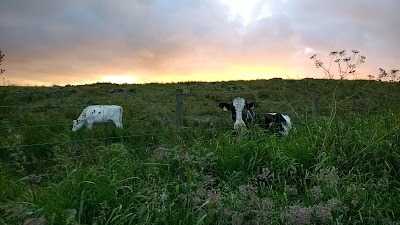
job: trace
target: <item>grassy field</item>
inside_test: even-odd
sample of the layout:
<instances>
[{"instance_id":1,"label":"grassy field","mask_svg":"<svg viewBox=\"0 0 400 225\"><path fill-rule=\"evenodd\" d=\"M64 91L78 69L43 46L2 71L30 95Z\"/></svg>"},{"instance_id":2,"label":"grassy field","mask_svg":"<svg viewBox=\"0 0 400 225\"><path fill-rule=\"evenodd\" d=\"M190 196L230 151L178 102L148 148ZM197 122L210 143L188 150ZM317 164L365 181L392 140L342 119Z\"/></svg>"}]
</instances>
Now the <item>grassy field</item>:
<instances>
[{"instance_id":1,"label":"grassy field","mask_svg":"<svg viewBox=\"0 0 400 225\"><path fill-rule=\"evenodd\" d=\"M104 83L90 85L57 87L0 87L0 224L241 224L399 224L400 220L400 117L400 83L355 80L349 81L305 79L301 80L265 80L220 82L210 83L194 82L167 84L120 85ZM261 103L257 112L280 112L290 115L295 125L287 137L281 138L266 135L257 127L233 141L231 134L233 124L228 113L223 112L218 106L218 102L229 102L238 96ZM72 123L88 104L118 104L124 107L124 127L121 131L112 124L95 124L93 130L82 129L75 133L71 131ZM183 89L185 94L184 127L175 127L176 89ZM311 108L313 98L318 98L318 115L313 118Z\"/></svg>"}]
</instances>

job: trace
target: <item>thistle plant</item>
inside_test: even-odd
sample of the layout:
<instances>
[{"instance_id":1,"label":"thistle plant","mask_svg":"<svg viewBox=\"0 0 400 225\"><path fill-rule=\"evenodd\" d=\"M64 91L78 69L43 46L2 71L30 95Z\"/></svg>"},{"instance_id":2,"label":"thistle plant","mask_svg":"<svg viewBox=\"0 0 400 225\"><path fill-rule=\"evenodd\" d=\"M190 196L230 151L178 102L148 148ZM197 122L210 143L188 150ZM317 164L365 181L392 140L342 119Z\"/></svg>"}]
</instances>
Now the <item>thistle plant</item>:
<instances>
[{"instance_id":1,"label":"thistle plant","mask_svg":"<svg viewBox=\"0 0 400 225\"><path fill-rule=\"evenodd\" d=\"M321 68L326 76L327 79L334 79L338 77L339 79L333 91L331 107L331 111L330 113L326 131L322 144L322 149L325 149L327 140L330 134L330 129L336 116L337 112L338 105L342 102L351 97L349 97L338 101L336 96L340 81L344 80L348 75L355 75L356 70L359 65L365 62L366 57L360 54L358 50L352 50L352 55L347 57L346 50L341 51L334 51L330 52L329 56L330 60L328 65L324 64L321 59L318 59L316 54L312 55L309 59L314 60L315 65L318 69ZM337 65L337 74L332 69L333 63Z\"/></svg>"},{"instance_id":2,"label":"thistle plant","mask_svg":"<svg viewBox=\"0 0 400 225\"><path fill-rule=\"evenodd\" d=\"M397 77L397 73L400 71L397 69L391 69L389 73L385 70L381 68L379 68L379 75L378 77L379 81L383 81L381 80L393 82L400 81L400 77Z\"/></svg>"},{"instance_id":3,"label":"thistle plant","mask_svg":"<svg viewBox=\"0 0 400 225\"><path fill-rule=\"evenodd\" d=\"M379 81L393 82L400 81L400 77L397 77L397 73L400 71L396 69L389 70L391 71L389 73L385 70L381 68L379 68L378 82ZM393 91L391 85L390 86L387 82L386 87L385 100L387 107L388 111L390 109L391 103L390 105L391 100L391 96Z\"/></svg>"},{"instance_id":4,"label":"thistle plant","mask_svg":"<svg viewBox=\"0 0 400 225\"><path fill-rule=\"evenodd\" d=\"M4 62L4 56L5 56L2 52L0 49L0 66L3 60ZM0 68L0 74L4 73L6 71L4 69ZM3 87L5 84L5 77L3 77Z\"/></svg>"},{"instance_id":5,"label":"thistle plant","mask_svg":"<svg viewBox=\"0 0 400 225\"><path fill-rule=\"evenodd\" d=\"M331 70L332 64L336 63L337 67L338 76L341 80L345 78L349 75L354 75L357 67L361 64L365 62L366 57L364 55L360 55L358 50L352 50L352 55L347 57L346 53L346 49L341 51L334 51L330 52L329 56L330 58L329 65L326 66L321 59L318 59L315 53L310 59L314 60L314 63L317 68L321 68L325 74L328 79L335 79L335 72Z\"/></svg>"},{"instance_id":6,"label":"thistle plant","mask_svg":"<svg viewBox=\"0 0 400 225\"><path fill-rule=\"evenodd\" d=\"M5 56L0 49L0 64L1 66L1 62L4 61L4 56ZM5 73L5 70L0 68L0 73L1 75L4 71Z\"/></svg>"}]
</instances>

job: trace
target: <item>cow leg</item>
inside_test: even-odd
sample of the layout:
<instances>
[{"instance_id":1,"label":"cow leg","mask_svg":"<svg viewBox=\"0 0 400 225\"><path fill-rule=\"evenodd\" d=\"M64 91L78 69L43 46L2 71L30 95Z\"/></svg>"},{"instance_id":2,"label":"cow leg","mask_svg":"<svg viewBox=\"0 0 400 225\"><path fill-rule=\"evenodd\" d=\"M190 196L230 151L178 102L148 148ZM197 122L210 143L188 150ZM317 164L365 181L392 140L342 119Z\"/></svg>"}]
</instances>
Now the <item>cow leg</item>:
<instances>
[{"instance_id":1,"label":"cow leg","mask_svg":"<svg viewBox=\"0 0 400 225\"><path fill-rule=\"evenodd\" d=\"M88 122L87 124L87 128L90 129L92 129L93 125L93 123Z\"/></svg>"},{"instance_id":2,"label":"cow leg","mask_svg":"<svg viewBox=\"0 0 400 225\"><path fill-rule=\"evenodd\" d=\"M114 121L115 124L117 128L122 128L122 122L116 121Z\"/></svg>"}]
</instances>

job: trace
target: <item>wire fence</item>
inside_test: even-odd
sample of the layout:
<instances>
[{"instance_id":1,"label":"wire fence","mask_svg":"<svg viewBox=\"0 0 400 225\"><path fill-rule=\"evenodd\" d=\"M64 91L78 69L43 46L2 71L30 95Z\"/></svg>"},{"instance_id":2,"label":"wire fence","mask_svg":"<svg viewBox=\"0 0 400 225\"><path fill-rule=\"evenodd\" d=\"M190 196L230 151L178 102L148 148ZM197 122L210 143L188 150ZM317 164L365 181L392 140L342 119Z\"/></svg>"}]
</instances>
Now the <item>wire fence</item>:
<instances>
[{"instance_id":1,"label":"wire fence","mask_svg":"<svg viewBox=\"0 0 400 225\"><path fill-rule=\"evenodd\" d=\"M290 100L270 101L257 100L261 107L266 106L269 108L277 108L274 106L278 106L287 109L283 111L289 111L291 105L302 105L304 110L310 110L314 105L318 105L318 109L322 111L326 109L330 109L331 107L330 103L323 100L316 100L320 103L314 103L315 99L313 99L313 96L304 96L301 101L297 100L294 102L290 102ZM14 111L16 115L24 110L31 110L41 108L43 108L39 110L44 110L43 113L47 110L52 110L62 108L72 108L76 112L80 111L89 104L55 104L43 105L29 104L27 105L0 105L0 109L5 110L20 110L18 111ZM192 107L205 108L205 106L210 106L218 109L218 102L208 101L196 101L189 100L189 101L185 99L184 104L187 112L187 106ZM155 106L166 105L171 108L164 108L165 111L172 110L177 103L176 101L165 102L159 101L150 101L146 100L146 104ZM50 126L54 125L56 126L59 124L41 124L37 126ZM269 110L270 112L274 112L274 110ZM231 101L227 98L227 102ZM355 100L352 104L356 104ZM127 104L125 103L120 105Z\"/></svg>"},{"instance_id":2,"label":"wire fence","mask_svg":"<svg viewBox=\"0 0 400 225\"><path fill-rule=\"evenodd\" d=\"M228 92L226 91L210 91L211 95L207 98L207 94L188 93L182 89L178 89L175 93L166 91L161 91L143 94L134 97L139 100L140 107L128 99L118 99L114 102L123 106L124 112L124 126L133 127L148 126L153 122L154 126L168 125L171 126L178 124L181 126L187 125L192 130L206 131L211 130L221 130L225 131L232 128L231 123L230 116L220 110L218 106L218 99L211 96L216 96L223 95L218 98L225 98L225 96L240 96L237 91ZM32 102L15 105L0 105L0 122L2 126L3 133L3 137L18 130L29 130L28 133L36 130L43 131L43 129L59 129L54 135L65 135L66 132L71 132L72 124L72 120L77 118L81 112L88 104L76 103L78 104L36 104ZM330 113L332 106L328 100L311 96L303 96L302 100L291 101L291 99L274 100L252 99L260 104L259 112L281 112L289 115L296 121L302 121L301 117L321 115L326 117ZM150 133L139 132L138 134L129 134L123 133L118 136L94 137L81 140L74 140L68 135L65 141L19 144L16 143L10 144L1 141L0 149L19 148L25 148L50 145L62 145L95 141L101 141L119 138L129 138L141 136L152 136L163 135L166 133L155 133L150 131ZM352 98L344 108L339 108L339 110L353 112L349 105L363 104L367 105L371 103L360 99ZM61 110L59 119L55 118L50 119L45 116L54 112L54 110ZM26 118L30 110L40 114L37 118ZM367 110L373 113L382 110L378 107L371 107ZM14 93L25 94L31 94L35 91L17 92ZM248 92L243 96L254 96L254 93ZM219 125L214 127L207 128L211 123ZM113 98L108 98L106 102L112 102ZM163 100L157 100L159 96L163 96ZM226 97L227 103L233 99ZM9 92L1 91L0 94L4 94ZM46 140L51 140L50 135ZM49 135L52 131L47 130ZM181 107L177 107L180 103ZM127 116L125 112L128 111Z\"/></svg>"}]
</instances>

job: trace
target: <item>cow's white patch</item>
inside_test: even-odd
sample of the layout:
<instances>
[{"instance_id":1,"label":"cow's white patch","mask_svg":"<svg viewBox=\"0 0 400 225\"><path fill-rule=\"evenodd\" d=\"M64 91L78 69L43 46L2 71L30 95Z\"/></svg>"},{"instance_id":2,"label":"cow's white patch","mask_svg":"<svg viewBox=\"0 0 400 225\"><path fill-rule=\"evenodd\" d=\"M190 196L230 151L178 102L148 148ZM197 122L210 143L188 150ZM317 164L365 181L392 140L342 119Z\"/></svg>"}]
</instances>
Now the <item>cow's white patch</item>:
<instances>
[{"instance_id":1,"label":"cow's white patch","mask_svg":"<svg viewBox=\"0 0 400 225\"><path fill-rule=\"evenodd\" d=\"M244 108L245 104L245 100L243 99L244 98L238 97L233 100L233 106L235 107L236 115L236 120L234 124L234 128L235 130L238 129L239 126L245 126L245 124L242 117L242 112Z\"/></svg>"},{"instance_id":2,"label":"cow's white patch","mask_svg":"<svg viewBox=\"0 0 400 225\"><path fill-rule=\"evenodd\" d=\"M109 121L113 121L118 128L122 128L122 119L123 109L121 106L115 105L92 105L94 106L89 106L84 109L77 120L73 120L73 124L72 131L74 132L78 130L85 124L87 128L91 129L93 125L93 123L105 123Z\"/></svg>"},{"instance_id":3,"label":"cow's white patch","mask_svg":"<svg viewBox=\"0 0 400 225\"><path fill-rule=\"evenodd\" d=\"M283 130L282 134L285 136L287 136L290 129L291 129L292 125L291 118L287 115L283 115L282 113L282 115L286 121L287 122L282 124Z\"/></svg>"},{"instance_id":4,"label":"cow's white patch","mask_svg":"<svg viewBox=\"0 0 400 225\"><path fill-rule=\"evenodd\" d=\"M271 129L273 127L279 122L282 128L279 132L282 136L287 136L292 126L291 118L287 115L281 114L279 113L283 118L285 120L283 121L280 119L274 119L273 121L267 122L267 129ZM267 113L267 114L272 116L276 116L278 113Z\"/></svg>"}]
</instances>

